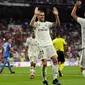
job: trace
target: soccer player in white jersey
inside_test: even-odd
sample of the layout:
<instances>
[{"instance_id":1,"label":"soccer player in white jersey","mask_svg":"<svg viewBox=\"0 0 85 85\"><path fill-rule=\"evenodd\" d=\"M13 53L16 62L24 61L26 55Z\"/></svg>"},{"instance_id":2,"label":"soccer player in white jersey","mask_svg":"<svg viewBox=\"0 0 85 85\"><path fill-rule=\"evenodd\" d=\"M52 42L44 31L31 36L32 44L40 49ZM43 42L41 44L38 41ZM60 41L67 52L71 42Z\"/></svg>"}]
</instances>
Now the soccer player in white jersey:
<instances>
[{"instance_id":1,"label":"soccer player in white jersey","mask_svg":"<svg viewBox=\"0 0 85 85\"><path fill-rule=\"evenodd\" d=\"M58 11L54 6L53 11L54 16L55 14L56 22L54 23L50 23L52 22L45 21L45 13L42 11L38 9L40 8L36 7L34 13L34 15L30 23L30 26L33 26L35 29L35 34L37 39L39 43L40 48L43 54L42 63L42 71L43 83L44 85L48 85L48 83L46 77L46 69L48 56L50 58L53 64L52 63L53 77L53 82L52 83L57 85L61 85L59 81L57 80L58 68L58 64L57 55L52 43L51 36L50 38L49 28L54 27L56 27L60 25L60 22L58 14ZM37 23L36 20L35 22L36 18L38 18L38 19Z\"/></svg>"},{"instance_id":2,"label":"soccer player in white jersey","mask_svg":"<svg viewBox=\"0 0 85 85\"><path fill-rule=\"evenodd\" d=\"M81 32L82 36L81 34L82 38L82 52L81 56L80 61L81 73L82 71L83 76L85 76L85 48L84 50L85 46L85 19L77 16L76 13L77 9L80 7L81 3L81 2L82 1L78 0L73 9L71 15L74 19L76 21L81 25Z\"/></svg>"},{"instance_id":3,"label":"soccer player in white jersey","mask_svg":"<svg viewBox=\"0 0 85 85\"><path fill-rule=\"evenodd\" d=\"M37 41L35 37L35 33L33 32L32 33L31 36L29 38L27 38L27 40L26 40L26 52L28 53L29 59L30 59L30 73L31 75L30 75L30 79L34 79L35 66L37 62L38 56L39 55L39 43ZM27 52L28 51L28 52Z\"/></svg>"}]
</instances>

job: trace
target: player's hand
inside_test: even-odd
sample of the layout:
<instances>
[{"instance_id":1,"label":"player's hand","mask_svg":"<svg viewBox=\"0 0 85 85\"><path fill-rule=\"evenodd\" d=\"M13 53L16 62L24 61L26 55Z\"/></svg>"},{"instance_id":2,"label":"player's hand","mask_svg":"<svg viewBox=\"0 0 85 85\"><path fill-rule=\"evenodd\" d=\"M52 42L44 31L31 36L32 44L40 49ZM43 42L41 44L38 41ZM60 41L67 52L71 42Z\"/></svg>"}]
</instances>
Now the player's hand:
<instances>
[{"instance_id":1,"label":"player's hand","mask_svg":"<svg viewBox=\"0 0 85 85\"><path fill-rule=\"evenodd\" d=\"M54 15L58 15L58 11L56 7L53 7L53 13Z\"/></svg>"},{"instance_id":2,"label":"player's hand","mask_svg":"<svg viewBox=\"0 0 85 85\"><path fill-rule=\"evenodd\" d=\"M82 2L79 0L78 0L75 5L76 5L77 8L80 8Z\"/></svg>"},{"instance_id":3,"label":"player's hand","mask_svg":"<svg viewBox=\"0 0 85 85\"><path fill-rule=\"evenodd\" d=\"M34 13L35 15L39 15L40 11L39 12L38 7L36 7Z\"/></svg>"}]
</instances>

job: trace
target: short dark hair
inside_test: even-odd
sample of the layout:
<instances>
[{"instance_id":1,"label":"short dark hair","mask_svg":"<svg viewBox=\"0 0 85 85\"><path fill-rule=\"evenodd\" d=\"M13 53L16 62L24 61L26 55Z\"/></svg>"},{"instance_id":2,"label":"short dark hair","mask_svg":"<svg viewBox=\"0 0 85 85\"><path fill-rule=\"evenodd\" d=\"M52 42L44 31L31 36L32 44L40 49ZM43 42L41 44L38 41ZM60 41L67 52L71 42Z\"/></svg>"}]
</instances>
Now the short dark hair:
<instances>
[{"instance_id":1,"label":"short dark hair","mask_svg":"<svg viewBox=\"0 0 85 85\"><path fill-rule=\"evenodd\" d=\"M10 37L9 37L5 38L6 43L9 39L13 39Z\"/></svg>"},{"instance_id":2,"label":"short dark hair","mask_svg":"<svg viewBox=\"0 0 85 85\"><path fill-rule=\"evenodd\" d=\"M62 33L63 32L60 31L56 32L56 37L62 37Z\"/></svg>"}]
</instances>

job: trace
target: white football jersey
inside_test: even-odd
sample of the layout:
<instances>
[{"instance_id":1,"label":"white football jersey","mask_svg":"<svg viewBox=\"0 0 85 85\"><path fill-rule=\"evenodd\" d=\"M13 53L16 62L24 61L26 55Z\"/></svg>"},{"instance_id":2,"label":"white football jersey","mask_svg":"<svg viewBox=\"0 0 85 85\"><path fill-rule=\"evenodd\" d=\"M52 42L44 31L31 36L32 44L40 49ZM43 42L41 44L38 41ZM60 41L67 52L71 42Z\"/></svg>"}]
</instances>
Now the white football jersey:
<instances>
[{"instance_id":1,"label":"white football jersey","mask_svg":"<svg viewBox=\"0 0 85 85\"><path fill-rule=\"evenodd\" d=\"M81 26L81 30L82 42L82 48L85 48L85 19L79 17L78 16L77 21ZM83 49L81 53L80 62L80 67L81 67L85 68L85 49Z\"/></svg>"},{"instance_id":2,"label":"white football jersey","mask_svg":"<svg viewBox=\"0 0 85 85\"><path fill-rule=\"evenodd\" d=\"M52 26L54 24L50 22L40 22L38 21L34 23L35 31L36 38L38 41L40 46L43 46L52 45L52 41L49 30Z\"/></svg>"},{"instance_id":3,"label":"white football jersey","mask_svg":"<svg viewBox=\"0 0 85 85\"><path fill-rule=\"evenodd\" d=\"M85 19L79 17L78 16L77 21L81 26L81 30L82 42L82 48L85 48Z\"/></svg>"},{"instance_id":4,"label":"white football jersey","mask_svg":"<svg viewBox=\"0 0 85 85\"><path fill-rule=\"evenodd\" d=\"M36 41L36 37L34 40L31 36L30 38L27 38L26 42L26 46L28 46L28 54L33 54L34 52L34 54L38 53L39 49L39 44L37 40Z\"/></svg>"}]
</instances>

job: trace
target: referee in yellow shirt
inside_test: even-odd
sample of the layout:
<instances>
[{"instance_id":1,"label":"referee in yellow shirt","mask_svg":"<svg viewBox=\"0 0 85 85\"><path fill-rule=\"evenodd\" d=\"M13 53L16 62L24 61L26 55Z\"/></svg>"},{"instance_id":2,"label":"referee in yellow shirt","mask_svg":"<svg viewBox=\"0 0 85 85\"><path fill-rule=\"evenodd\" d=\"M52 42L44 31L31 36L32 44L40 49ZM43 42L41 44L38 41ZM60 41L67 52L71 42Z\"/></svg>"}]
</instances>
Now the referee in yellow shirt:
<instances>
[{"instance_id":1,"label":"referee in yellow shirt","mask_svg":"<svg viewBox=\"0 0 85 85\"><path fill-rule=\"evenodd\" d=\"M64 53L65 49L64 51L66 44L67 46L67 43L64 38L63 39L60 32L58 33L56 33L56 38L53 40L53 44L56 51L58 55L59 69L58 67L59 71L58 69L59 75L61 78L62 76L62 71L64 67L65 58L64 57Z\"/></svg>"}]
</instances>

